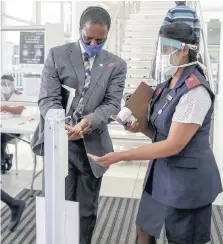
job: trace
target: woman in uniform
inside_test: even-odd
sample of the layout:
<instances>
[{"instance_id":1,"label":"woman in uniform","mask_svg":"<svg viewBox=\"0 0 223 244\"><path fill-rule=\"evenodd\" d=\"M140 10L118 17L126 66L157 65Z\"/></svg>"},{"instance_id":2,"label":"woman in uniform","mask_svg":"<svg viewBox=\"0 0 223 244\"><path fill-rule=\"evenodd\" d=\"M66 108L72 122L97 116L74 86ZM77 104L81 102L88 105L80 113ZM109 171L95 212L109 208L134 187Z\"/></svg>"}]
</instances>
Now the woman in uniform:
<instances>
[{"instance_id":1,"label":"woman in uniform","mask_svg":"<svg viewBox=\"0 0 223 244\"><path fill-rule=\"evenodd\" d=\"M102 157L98 157L94 155L87 155L93 160L99 164L107 167L120 161L145 160L150 160L147 172L136 222L138 229L138 244L156 244L155 238L159 238L164 223L166 228L166 235L169 243L180 244L204 244L210 241L210 233L212 204L222 189L220 175L209 142L211 121L213 110L214 96L202 70L203 65L199 63L196 48L196 36L189 25L182 23L175 23L160 27L159 42L157 52L155 73L161 82L156 89L151 103L149 119L153 126L153 143L127 151L110 153ZM136 122L133 126L129 126L130 132L137 132L138 126Z\"/></svg>"}]
</instances>

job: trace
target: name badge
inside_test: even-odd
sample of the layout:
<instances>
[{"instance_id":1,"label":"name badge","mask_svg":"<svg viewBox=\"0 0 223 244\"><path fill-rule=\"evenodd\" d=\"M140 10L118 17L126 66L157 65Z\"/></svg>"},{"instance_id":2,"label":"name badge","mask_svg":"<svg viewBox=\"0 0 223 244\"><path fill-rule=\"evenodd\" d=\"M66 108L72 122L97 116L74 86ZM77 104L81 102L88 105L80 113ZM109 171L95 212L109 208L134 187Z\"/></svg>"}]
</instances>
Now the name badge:
<instances>
[{"instance_id":1,"label":"name badge","mask_svg":"<svg viewBox=\"0 0 223 244\"><path fill-rule=\"evenodd\" d=\"M166 97L166 99L165 103L162 108L158 111L158 115L161 115L163 111L168 105L171 101L173 97L172 96L168 94Z\"/></svg>"},{"instance_id":2,"label":"name badge","mask_svg":"<svg viewBox=\"0 0 223 244\"><path fill-rule=\"evenodd\" d=\"M158 112L159 116L160 115L162 114L162 110L161 108Z\"/></svg>"},{"instance_id":3,"label":"name badge","mask_svg":"<svg viewBox=\"0 0 223 244\"><path fill-rule=\"evenodd\" d=\"M173 97L172 96L168 94L166 98L169 102L171 101Z\"/></svg>"}]
</instances>

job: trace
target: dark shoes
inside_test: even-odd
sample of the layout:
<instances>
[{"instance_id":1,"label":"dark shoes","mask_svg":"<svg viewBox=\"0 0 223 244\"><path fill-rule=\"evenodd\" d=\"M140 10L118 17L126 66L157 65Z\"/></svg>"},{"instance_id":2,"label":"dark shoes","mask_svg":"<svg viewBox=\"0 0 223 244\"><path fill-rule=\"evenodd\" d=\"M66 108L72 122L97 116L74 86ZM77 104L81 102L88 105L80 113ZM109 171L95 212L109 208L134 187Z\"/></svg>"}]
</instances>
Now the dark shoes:
<instances>
[{"instance_id":1,"label":"dark shoes","mask_svg":"<svg viewBox=\"0 0 223 244\"><path fill-rule=\"evenodd\" d=\"M6 171L8 171L12 168L13 154L9 154L8 153L7 158L1 160L1 173L4 174L8 172Z\"/></svg>"},{"instance_id":2,"label":"dark shoes","mask_svg":"<svg viewBox=\"0 0 223 244\"><path fill-rule=\"evenodd\" d=\"M11 210L11 218L10 222L8 226L8 229L11 231L15 230L15 229L18 225L25 208L26 204L27 203L23 200L16 200L16 202L17 202L15 206L10 208Z\"/></svg>"},{"instance_id":3,"label":"dark shoes","mask_svg":"<svg viewBox=\"0 0 223 244\"><path fill-rule=\"evenodd\" d=\"M12 168L13 156L13 154L9 154L7 160L6 159L8 166L8 171Z\"/></svg>"}]
</instances>

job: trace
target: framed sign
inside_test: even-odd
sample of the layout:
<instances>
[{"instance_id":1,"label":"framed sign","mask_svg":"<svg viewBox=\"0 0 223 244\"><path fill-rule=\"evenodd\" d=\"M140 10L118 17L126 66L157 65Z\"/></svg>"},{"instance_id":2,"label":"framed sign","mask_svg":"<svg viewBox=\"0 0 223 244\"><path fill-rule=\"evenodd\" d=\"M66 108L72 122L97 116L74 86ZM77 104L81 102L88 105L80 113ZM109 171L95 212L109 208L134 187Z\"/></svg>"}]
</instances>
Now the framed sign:
<instances>
[{"instance_id":1,"label":"framed sign","mask_svg":"<svg viewBox=\"0 0 223 244\"><path fill-rule=\"evenodd\" d=\"M45 47L44 42L44 32L43 32L37 31L39 32L20 32L20 64L44 64Z\"/></svg>"}]
</instances>

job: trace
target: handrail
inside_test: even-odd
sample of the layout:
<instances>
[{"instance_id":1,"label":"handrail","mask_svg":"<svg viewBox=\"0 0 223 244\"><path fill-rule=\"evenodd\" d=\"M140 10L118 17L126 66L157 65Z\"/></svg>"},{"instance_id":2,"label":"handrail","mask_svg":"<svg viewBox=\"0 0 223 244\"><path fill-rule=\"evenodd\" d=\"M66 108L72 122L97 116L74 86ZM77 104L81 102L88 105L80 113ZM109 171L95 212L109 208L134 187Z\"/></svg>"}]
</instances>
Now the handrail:
<instances>
[{"instance_id":1,"label":"handrail","mask_svg":"<svg viewBox=\"0 0 223 244\"><path fill-rule=\"evenodd\" d=\"M109 48L108 47L109 42L112 36L113 36L114 30L116 23L117 18L119 13L120 7L122 3L121 2L117 4L115 13L113 19L112 17L112 22L111 27L108 34L107 40L104 46L105 49Z\"/></svg>"},{"instance_id":2,"label":"handrail","mask_svg":"<svg viewBox=\"0 0 223 244\"><path fill-rule=\"evenodd\" d=\"M204 19L203 18L202 9L201 5L199 1L191 1L193 2L189 2L189 4L191 3L192 6L195 10L197 14L200 21L200 25L201 37L203 42L204 48L204 61L207 68L207 75L206 73L210 86L210 87L213 93L216 93L216 88L214 82L212 69L211 64L211 62L208 50L207 35Z\"/></svg>"},{"instance_id":3,"label":"handrail","mask_svg":"<svg viewBox=\"0 0 223 244\"><path fill-rule=\"evenodd\" d=\"M203 18L203 14L200 14L200 21L202 28L201 28L204 44L205 55L207 68L208 72L208 78L211 89L214 92L212 93L216 93L215 85L214 82L212 69L211 64L210 56L208 51L207 34L205 26L205 23ZM195 2L195 6L198 6L194 8L196 9L194 10L198 10L199 13L202 13L202 10L200 2Z\"/></svg>"},{"instance_id":4,"label":"handrail","mask_svg":"<svg viewBox=\"0 0 223 244\"><path fill-rule=\"evenodd\" d=\"M199 1L194 1L190 3L192 3L192 6L195 10L197 14L200 21L201 31L201 35L204 46L204 58L205 64L207 68L207 75L206 73L209 82L210 88L215 95L216 91L213 76L213 75L210 58L208 50L207 36L205 23L203 18L202 9L201 5ZM214 141L214 117L213 115L210 131L210 144L212 149L213 149Z\"/></svg>"},{"instance_id":5,"label":"handrail","mask_svg":"<svg viewBox=\"0 0 223 244\"><path fill-rule=\"evenodd\" d=\"M114 43L112 43L114 50L111 51L117 55L120 55L121 46L123 37L124 26L125 24L125 20L128 19L130 14L133 13L137 12L139 8L139 2L135 1L122 1L117 4L114 15L112 17L112 22L110 30L104 47L106 50L110 49L109 45L112 41Z\"/></svg>"}]
</instances>

